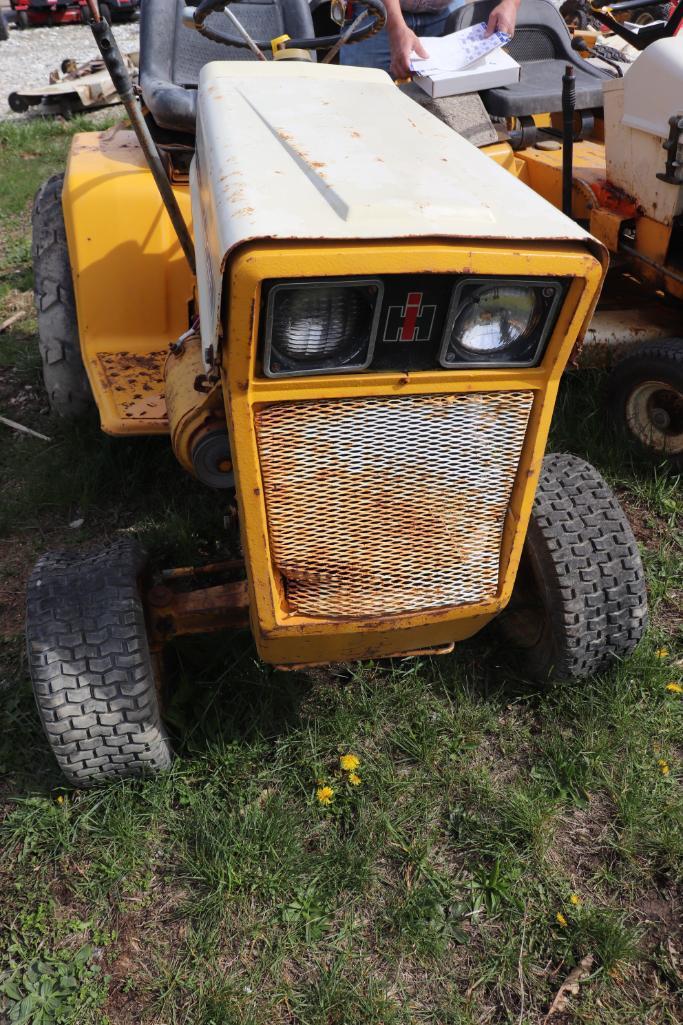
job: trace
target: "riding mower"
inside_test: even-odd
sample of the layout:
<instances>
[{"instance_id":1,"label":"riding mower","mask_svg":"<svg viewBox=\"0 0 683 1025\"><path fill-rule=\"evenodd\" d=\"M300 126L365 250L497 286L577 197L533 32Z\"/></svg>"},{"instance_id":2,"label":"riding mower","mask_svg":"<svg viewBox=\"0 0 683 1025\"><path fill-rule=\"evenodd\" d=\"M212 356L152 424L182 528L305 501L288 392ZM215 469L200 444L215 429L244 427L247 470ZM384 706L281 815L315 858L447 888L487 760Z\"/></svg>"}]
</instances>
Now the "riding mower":
<instances>
[{"instance_id":1,"label":"riding mower","mask_svg":"<svg viewBox=\"0 0 683 1025\"><path fill-rule=\"evenodd\" d=\"M602 243L396 88L385 72L331 64L331 55L382 27L386 11L379 0L338 36L316 37L305 0L234 3L206 0L187 12L174 0L146 0L142 10L139 104L109 28L92 1L94 34L133 126L74 136L65 176L52 177L38 192L34 210L34 267L44 379L53 411L73 417L96 405L104 432L117 436L167 434L178 461L203 484L237 500L243 560L152 572L139 545L126 540L99 551L62 551L40 557L28 584L28 658L39 712L57 761L72 785L165 769L172 755L162 719L161 655L169 640L250 623L260 659L283 669L447 651L496 619L509 652L529 679L577 681L626 657L640 640L648 615L643 569L631 528L613 493L593 467L570 454L543 455L561 375L591 321L609 258Z\"/></svg>"},{"instance_id":2,"label":"riding mower","mask_svg":"<svg viewBox=\"0 0 683 1025\"><path fill-rule=\"evenodd\" d=\"M522 65L519 83L481 93L482 116L496 132L496 140L480 148L539 194L589 229L610 251L611 270L597 312L587 333L581 365L609 367L609 401L614 420L657 461L667 460L675 469L683 469L683 340L681 336L683 291L683 39L674 37L683 21L683 0L667 22L634 27L622 24L608 10L593 6L594 16L640 51L633 63L601 68L590 62L591 50L580 37L572 43L560 14L548 0L522 0L515 35L506 50ZM495 0L478 0L455 11L449 30L457 30L487 19ZM635 7L634 0L610 8Z\"/></svg>"}]
</instances>

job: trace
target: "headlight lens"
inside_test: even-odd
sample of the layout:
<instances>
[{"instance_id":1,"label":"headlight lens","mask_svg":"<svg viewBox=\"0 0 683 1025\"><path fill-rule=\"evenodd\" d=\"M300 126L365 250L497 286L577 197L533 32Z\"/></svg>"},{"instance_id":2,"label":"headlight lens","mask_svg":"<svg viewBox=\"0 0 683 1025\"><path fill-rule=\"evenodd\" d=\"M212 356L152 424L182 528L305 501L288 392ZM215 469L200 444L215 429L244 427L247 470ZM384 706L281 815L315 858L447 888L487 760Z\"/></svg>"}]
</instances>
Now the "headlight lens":
<instances>
[{"instance_id":1,"label":"headlight lens","mask_svg":"<svg viewBox=\"0 0 683 1025\"><path fill-rule=\"evenodd\" d=\"M264 370L267 376L275 377L356 370L366 368L371 361L382 286L380 281L357 280L345 282L316 281L274 285L270 290L268 297L267 330L264 357Z\"/></svg>"},{"instance_id":2,"label":"headlight lens","mask_svg":"<svg viewBox=\"0 0 683 1025\"><path fill-rule=\"evenodd\" d=\"M536 292L532 289L514 286L485 288L471 298L464 310L459 314L452 332L452 342L469 353L480 354L499 353L518 342L530 329L539 312Z\"/></svg>"},{"instance_id":3,"label":"headlight lens","mask_svg":"<svg viewBox=\"0 0 683 1025\"><path fill-rule=\"evenodd\" d=\"M470 279L458 284L455 289L441 359L442 366L452 366L463 363L473 366L532 366L540 359L544 343L553 327L562 289L559 282L541 282L517 281L490 283Z\"/></svg>"}]
</instances>

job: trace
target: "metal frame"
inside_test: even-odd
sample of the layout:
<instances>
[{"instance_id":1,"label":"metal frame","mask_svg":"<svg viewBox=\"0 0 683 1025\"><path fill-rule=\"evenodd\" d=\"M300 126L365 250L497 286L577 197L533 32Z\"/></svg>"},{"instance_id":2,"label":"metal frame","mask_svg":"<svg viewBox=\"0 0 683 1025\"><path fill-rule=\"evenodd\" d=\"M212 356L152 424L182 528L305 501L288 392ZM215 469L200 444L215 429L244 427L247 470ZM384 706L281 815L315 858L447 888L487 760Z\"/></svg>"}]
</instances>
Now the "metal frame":
<instances>
[{"instance_id":1,"label":"metal frame","mask_svg":"<svg viewBox=\"0 0 683 1025\"><path fill-rule=\"evenodd\" d=\"M459 280L454 288L447 316L443 339L439 354L439 363L444 369L457 370L460 366L475 369L508 368L527 368L537 366L542 358L545 344L555 325L561 300L567 288L559 281L546 281L531 278L470 276ZM551 305L540 335L533 357L527 361L473 361L464 359L457 363L446 361L452 333L456 320L464 307L460 300L463 290L470 285L495 286L504 282L504 286L526 286L542 288L554 287L555 293Z\"/></svg>"},{"instance_id":2,"label":"metal frame","mask_svg":"<svg viewBox=\"0 0 683 1025\"><path fill-rule=\"evenodd\" d=\"M306 279L276 284L269 289L267 303L263 353L263 372L267 378L278 379L293 377L348 373L367 369L372 362L378 331L384 291L384 283L380 278L346 279L323 278L316 280ZM318 368L319 369L288 370L280 372L273 372L270 367L271 357L274 350L272 344L272 335L275 300L280 292L295 289L329 288L331 286L348 288L363 286L376 286L377 292L371 324L366 358L364 362Z\"/></svg>"},{"instance_id":3,"label":"metal frame","mask_svg":"<svg viewBox=\"0 0 683 1025\"><path fill-rule=\"evenodd\" d=\"M262 660L279 665L377 658L403 651L431 648L474 635L506 606L512 592L545 448L560 378L578 337L585 331L593 313L604 269L583 241L554 243L469 240L436 243L412 239L393 242L304 242L285 244L252 243L242 246L226 267L225 294L230 297L224 320L225 342L221 350L223 390L236 478L236 490L249 587L252 631ZM512 390L532 390L533 404L503 533L498 592L489 602L398 615L341 619L292 615L272 555L254 417L259 407L277 402L293 403L331 398L463 393ZM522 264L532 276L571 280L541 364L530 368L441 369L417 372L375 371L354 374L272 379L261 376L258 365L259 317L262 282L293 277L308 268L318 277L322 266L334 277L366 271L367 276L420 273L428 266L434 273L491 275L493 269L512 278Z\"/></svg>"}]
</instances>

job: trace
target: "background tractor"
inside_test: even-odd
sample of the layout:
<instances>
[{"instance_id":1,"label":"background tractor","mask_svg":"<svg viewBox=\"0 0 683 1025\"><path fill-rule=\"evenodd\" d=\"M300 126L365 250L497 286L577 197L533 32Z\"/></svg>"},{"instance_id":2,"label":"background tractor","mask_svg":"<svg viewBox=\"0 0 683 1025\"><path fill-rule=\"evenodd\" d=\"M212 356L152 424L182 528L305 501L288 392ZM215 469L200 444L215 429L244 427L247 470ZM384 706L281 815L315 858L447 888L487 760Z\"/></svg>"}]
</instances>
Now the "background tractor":
<instances>
[{"instance_id":1,"label":"background tractor","mask_svg":"<svg viewBox=\"0 0 683 1025\"><path fill-rule=\"evenodd\" d=\"M582 365L610 367L609 402L614 419L656 460L667 459L675 469L683 468L683 342L682 336L683 268L683 37L675 35L683 19L683 3L678 4L668 22L647 24L636 31L595 7L595 16L641 51L632 63L606 65L591 58L591 50L579 37L574 48L562 19L550 0L521 0L515 36L506 49L522 65L519 83L481 93L480 115L481 149L545 198L587 227L610 251L611 270L595 316L587 333ZM454 12L450 29L455 30L488 19L494 0L479 0Z\"/></svg>"},{"instance_id":2,"label":"background tractor","mask_svg":"<svg viewBox=\"0 0 683 1025\"><path fill-rule=\"evenodd\" d=\"M148 0L143 9L140 65L141 109L108 24L99 18L93 0L95 37L133 126L75 136L65 174L45 183L34 208L34 270L45 383L54 411L74 417L96 406L103 430L114 435L167 434L178 461L203 484L236 497L241 547L228 562L153 572L136 542L126 539L102 551L49 553L37 562L28 589L27 635L30 671L44 729L66 777L77 785L165 768L171 752L161 715L163 650L175 637L250 624L260 658L283 668L447 650L495 620L526 675L538 680L579 680L629 655L642 635L648 616L643 571L634 535L614 495L593 467L569 454L544 454L560 377L593 316L607 262L605 246L469 142L429 111L421 109L382 72L315 61L381 28L386 14L380 1L341 35L318 37L304 2L228 4L207 0L188 13L173 0Z\"/></svg>"}]
</instances>

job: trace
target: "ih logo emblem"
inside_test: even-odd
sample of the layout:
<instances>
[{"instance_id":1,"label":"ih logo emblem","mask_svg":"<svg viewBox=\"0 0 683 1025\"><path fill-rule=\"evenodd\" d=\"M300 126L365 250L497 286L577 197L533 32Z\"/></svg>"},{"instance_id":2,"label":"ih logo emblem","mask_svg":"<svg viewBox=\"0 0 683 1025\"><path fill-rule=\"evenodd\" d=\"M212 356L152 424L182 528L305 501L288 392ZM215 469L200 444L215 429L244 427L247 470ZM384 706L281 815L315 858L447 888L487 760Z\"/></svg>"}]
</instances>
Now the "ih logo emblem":
<instances>
[{"instance_id":1,"label":"ih logo emblem","mask_svg":"<svg viewBox=\"0 0 683 1025\"><path fill-rule=\"evenodd\" d=\"M436 309L436 305L423 305L423 292L408 292L404 306L392 306L388 308L383 341L388 342L427 342L431 336Z\"/></svg>"}]
</instances>

